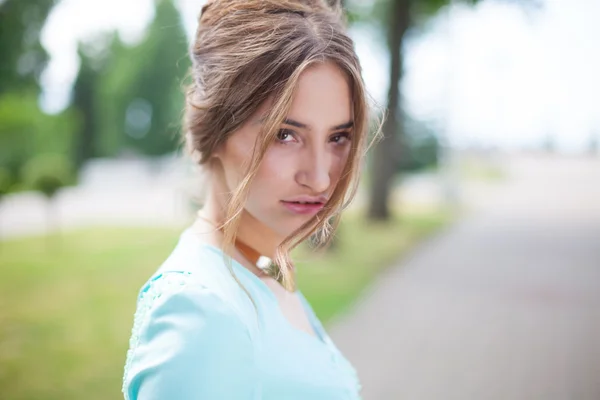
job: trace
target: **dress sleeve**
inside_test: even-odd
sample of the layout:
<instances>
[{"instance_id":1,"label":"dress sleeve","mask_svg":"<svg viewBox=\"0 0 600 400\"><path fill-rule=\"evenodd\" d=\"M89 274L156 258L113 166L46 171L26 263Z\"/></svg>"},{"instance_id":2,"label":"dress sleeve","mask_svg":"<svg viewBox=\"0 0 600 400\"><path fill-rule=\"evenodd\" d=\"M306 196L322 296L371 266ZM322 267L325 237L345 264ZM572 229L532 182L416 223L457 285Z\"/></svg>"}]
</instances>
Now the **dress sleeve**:
<instances>
[{"instance_id":1,"label":"dress sleeve","mask_svg":"<svg viewBox=\"0 0 600 400\"><path fill-rule=\"evenodd\" d=\"M151 400L234 399L257 399L254 360L254 351L249 331L230 306L209 290L189 283L184 274L171 273L161 277L150 284L150 289L141 295L138 302L123 381L123 392L126 400Z\"/></svg>"}]
</instances>

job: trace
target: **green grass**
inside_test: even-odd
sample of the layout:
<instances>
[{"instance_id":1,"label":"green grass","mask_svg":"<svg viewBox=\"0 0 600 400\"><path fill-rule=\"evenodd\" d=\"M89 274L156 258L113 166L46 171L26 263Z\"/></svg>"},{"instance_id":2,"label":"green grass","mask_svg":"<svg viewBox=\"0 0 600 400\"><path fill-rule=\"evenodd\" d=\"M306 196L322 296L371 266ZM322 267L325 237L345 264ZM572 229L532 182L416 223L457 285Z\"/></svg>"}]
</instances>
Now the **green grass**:
<instances>
[{"instance_id":1,"label":"green grass","mask_svg":"<svg viewBox=\"0 0 600 400\"><path fill-rule=\"evenodd\" d=\"M36 237L0 242L0 398L10 400L120 399L121 378L138 290L175 246L181 229L119 228L94 228L45 237ZM379 271L386 267L418 240L443 225L449 219L441 214L398 218L386 225L369 225L355 216L347 217L339 232L339 247L322 255L309 254L304 248L299 250L299 286L324 322L348 306Z\"/></svg>"}]
</instances>

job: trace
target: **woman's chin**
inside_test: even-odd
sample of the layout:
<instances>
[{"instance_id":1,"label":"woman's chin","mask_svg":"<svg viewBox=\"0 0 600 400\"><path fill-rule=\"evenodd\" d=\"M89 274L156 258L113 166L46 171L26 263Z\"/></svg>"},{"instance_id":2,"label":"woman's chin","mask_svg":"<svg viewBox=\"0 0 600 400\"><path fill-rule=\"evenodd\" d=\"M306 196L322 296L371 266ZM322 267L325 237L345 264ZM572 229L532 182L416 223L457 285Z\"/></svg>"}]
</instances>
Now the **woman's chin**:
<instances>
[{"instance_id":1,"label":"woman's chin","mask_svg":"<svg viewBox=\"0 0 600 400\"><path fill-rule=\"evenodd\" d=\"M306 217L301 218L295 217L297 218L290 218L291 220L288 224L280 225L276 228L276 232L283 237L287 237L291 235L300 228L307 222L312 218Z\"/></svg>"}]
</instances>

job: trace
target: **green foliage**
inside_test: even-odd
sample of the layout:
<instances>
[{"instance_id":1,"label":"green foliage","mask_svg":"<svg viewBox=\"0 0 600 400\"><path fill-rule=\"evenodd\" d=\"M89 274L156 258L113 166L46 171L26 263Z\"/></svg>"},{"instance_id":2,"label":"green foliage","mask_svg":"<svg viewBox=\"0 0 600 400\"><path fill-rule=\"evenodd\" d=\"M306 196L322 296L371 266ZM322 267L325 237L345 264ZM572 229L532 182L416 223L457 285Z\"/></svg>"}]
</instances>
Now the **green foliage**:
<instances>
[{"instance_id":1,"label":"green foliage","mask_svg":"<svg viewBox=\"0 0 600 400\"><path fill-rule=\"evenodd\" d=\"M361 21L387 25L389 18L389 11L393 1L403 1L410 10L412 21L422 21L435 15L443 8L450 4L450 0L375 0L371 1L357 0L348 0L346 6L348 10L349 17L352 22ZM474 4L483 0L458 0L457 3L470 4Z\"/></svg>"},{"instance_id":2,"label":"green foliage","mask_svg":"<svg viewBox=\"0 0 600 400\"><path fill-rule=\"evenodd\" d=\"M79 126L75 138L73 146L75 164L79 167L87 160L98 155L99 116L98 104L102 101L97 94L102 74L108 60L108 53L101 48L98 47L98 40L91 44L80 44L78 51L80 60L80 69L73 88L73 107L79 114L82 122Z\"/></svg>"},{"instance_id":3,"label":"green foliage","mask_svg":"<svg viewBox=\"0 0 600 400\"><path fill-rule=\"evenodd\" d=\"M24 164L31 158L40 153L53 153L70 154L73 132L78 123L78 119L72 111L66 111L57 115L49 115L42 113L37 104L37 95L33 92L24 92L20 94L14 93L8 93L0 97L0 167L8 170L13 183L17 183Z\"/></svg>"},{"instance_id":4,"label":"green foliage","mask_svg":"<svg viewBox=\"0 0 600 400\"><path fill-rule=\"evenodd\" d=\"M74 182L73 176L72 165L67 157L61 154L40 154L29 160L23 167L23 181L27 188L41 192L48 198L52 198L60 188Z\"/></svg>"},{"instance_id":5,"label":"green foliage","mask_svg":"<svg viewBox=\"0 0 600 400\"><path fill-rule=\"evenodd\" d=\"M442 149L436 132L431 126L423 121L416 120L406 115L404 117L403 130L404 134L402 137L403 140L402 153L398 163L398 171L416 171L425 169L434 168L438 165L439 156Z\"/></svg>"},{"instance_id":6,"label":"green foliage","mask_svg":"<svg viewBox=\"0 0 600 400\"><path fill-rule=\"evenodd\" d=\"M98 145L100 153L106 155L116 155L121 149L132 149L148 155L158 155L173 151L177 147L179 129L184 103L182 84L190 65L188 57L188 44L178 10L171 0L162 0L157 3L155 20L150 25L145 39L136 46L127 47L115 36L109 44L110 59L97 86L99 100L97 101L100 136Z\"/></svg>"},{"instance_id":7,"label":"green foliage","mask_svg":"<svg viewBox=\"0 0 600 400\"><path fill-rule=\"evenodd\" d=\"M100 156L116 156L123 146L124 138L124 114L123 110L126 99L131 91L130 84L135 75L133 70L137 60L131 56L131 48L124 45L117 34L114 32L101 39L100 43L96 42L96 46L105 45L105 51L90 54L89 47L82 47L81 52L84 56L82 60L82 67L93 63L99 65L96 69L95 81L92 85L95 116L95 131L94 154ZM103 61L99 63L95 56L102 55ZM85 74L85 70L80 70L81 75ZM78 76L78 82L82 79ZM77 87L77 91L82 89Z\"/></svg>"},{"instance_id":8,"label":"green foliage","mask_svg":"<svg viewBox=\"0 0 600 400\"><path fill-rule=\"evenodd\" d=\"M71 150L73 133L78 123L78 119L71 109L57 115L47 115L40 110L37 104L37 96L32 93L24 93L20 95L14 94L7 94L0 97L0 167L8 171L11 186L7 191L15 191L27 188L22 175L25 165L39 154L54 153L60 154L71 164Z\"/></svg>"},{"instance_id":9,"label":"green foliage","mask_svg":"<svg viewBox=\"0 0 600 400\"><path fill-rule=\"evenodd\" d=\"M9 91L37 89L39 77L46 65L48 56L40 41L40 33L47 16L56 1L48 0L4 0L0 5L0 95Z\"/></svg>"},{"instance_id":10,"label":"green foliage","mask_svg":"<svg viewBox=\"0 0 600 400\"><path fill-rule=\"evenodd\" d=\"M416 171L433 168L437 167L439 160L439 155L440 149L439 142L436 136L427 134L421 137L407 137L405 149L405 156L400 159L399 168L402 171Z\"/></svg>"},{"instance_id":11,"label":"green foliage","mask_svg":"<svg viewBox=\"0 0 600 400\"><path fill-rule=\"evenodd\" d=\"M12 174L16 174L23 163L31 153L35 145L34 140L38 128L41 124L42 116L37 107L37 101L36 96L25 94L21 95L13 94L8 94L0 97L0 166L8 169Z\"/></svg>"},{"instance_id":12,"label":"green foliage","mask_svg":"<svg viewBox=\"0 0 600 400\"><path fill-rule=\"evenodd\" d=\"M23 168L37 154L56 153L64 155L64 161L79 167L89 158L97 156L114 156L127 149L150 155L158 155L173 151L176 147L184 99L181 83L190 65L187 56L188 45L178 11L171 0L156 1L156 16L142 42L133 46L125 46L115 33L106 34L80 45L79 52L81 67L74 86L72 107L59 115L49 116L40 111L38 104L39 89L36 79L45 65L47 57L39 43L39 32L55 1L48 0L6 0L0 3L0 136L0 167L8 171L12 191L31 185L31 176L27 177L28 182L23 182L21 174L31 167ZM44 191L49 193L59 181L44 180Z\"/></svg>"},{"instance_id":13,"label":"green foliage","mask_svg":"<svg viewBox=\"0 0 600 400\"><path fill-rule=\"evenodd\" d=\"M48 56L40 42L40 33L50 11L56 2L51 0L6 0L0 3L0 169L2 173L2 186L1 191L5 192L17 190L24 187L21 174L27 162L38 154L46 152L56 152L66 154L70 152L72 133L78 119L73 113L67 112L53 116L42 113L38 106L39 86L39 77L46 65ZM49 184L44 184L45 191L49 191Z\"/></svg>"},{"instance_id":14,"label":"green foliage","mask_svg":"<svg viewBox=\"0 0 600 400\"><path fill-rule=\"evenodd\" d=\"M1 168L0 166L0 200L7 192L8 194L8 190L11 185L11 177L10 172L5 168Z\"/></svg>"}]
</instances>

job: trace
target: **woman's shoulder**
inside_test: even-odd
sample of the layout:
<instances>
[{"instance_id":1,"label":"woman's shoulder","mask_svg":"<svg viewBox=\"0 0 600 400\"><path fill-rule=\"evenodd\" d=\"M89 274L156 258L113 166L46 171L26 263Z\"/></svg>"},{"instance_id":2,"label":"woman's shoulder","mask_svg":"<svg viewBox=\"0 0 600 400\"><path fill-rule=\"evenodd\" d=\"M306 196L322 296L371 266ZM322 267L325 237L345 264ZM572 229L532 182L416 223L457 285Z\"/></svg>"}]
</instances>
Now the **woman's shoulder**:
<instances>
[{"instance_id":1,"label":"woman's shoulder","mask_svg":"<svg viewBox=\"0 0 600 400\"><path fill-rule=\"evenodd\" d=\"M205 301L219 302L228 307L245 320L247 315L252 307L251 301L234 276L235 272L227 268L222 252L212 246L202 242L195 236L189 227L182 232L175 247L169 255L141 287L138 294L138 311L151 307L161 298L165 299L174 296L178 297L185 296L198 300L201 298Z\"/></svg>"},{"instance_id":2,"label":"woman's shoulder","mask_svg":"<svg viewBox=\"0 0 600 400\"><path fill-rule=\"evenodd\" d=\"M208 390L209 387L197 388L193 378L204 375L210 376L215 368L219 368L222 352L236 349L230 360L235 366L248 367L253 364L253 355L251 333L233 306L208 287L199 285L192 273L171 271L158 274L147 283L139 295L126 361L123 383L123 391L128 399L145 398L141 393L154 393L152 398L168 398L155 395L160 393L171 398L178 398L176 394L197 392L199 390Z\"/></svg>"},{"instance_id":3,"label":"woman's shoulder","mask_svg":"<svg viewBox=\"0 0 600 400\"><path fill-rule=\"evenodd\" d=\"M248 330L234 304L226 297L216 291L209 285L204 284L191 272L162 271L151 278L142 288L138 296L130 344L130 348L135 348L142 333L152 336L152 326L161 327L160 323L163 319L174 325L199 328L208 322L213 326L219 325L223 321L237 320L239 326L244 331ZM194 329L181 330L182 334L190 333L195 334Z\"/></svg>"},{"instance_id":4,"label":"woman's shoulder","mask_svg":"<svg viewBox=\"0 0 600 400\"><path fill-rule=\"evenodd\" d=\"M183 231L174 249L158 268L142 286L138 294L138 303L153 303L157 297L172 295L181 292L197 293L200 287L205 295L209 293L243 314L245 314L249 300L226 265L221 252L207 244L203 243L193 236L193 232L189 228Z\"/></svg>"},{"instance_id":5,"label":"woman's shoulder","mask_svg":"<svg viewBox=\"0 0 600 400\"><path fill-rule=\"evenodd\" d=\"M203 323L209 322L213 325L218 325L220 320L237 319L246 330L253 332L250 308L247 303L251 303L229 272L218 254L195 242L189 236L189 231L185 230L182 234L173 251L141 287L138 293L130 343L130 348L135 348L142 330L146 329L154 323L154 319L166 317L175 320L194 319L198 314L203 316ZM189 311L195 309L195 314Z\"/></svg>"},{"instance_id":6,"label":"woman's shoulder","mask_svg":"<svg viewBox=\"0 0 600 400\"><path fill-rule=\"evenodd\" d=\"M141 329L143 325L147 326L151 324L153 319L168 318L172 320L196 319L201 315L203 324L208 321L212 324L218 324L219 320L235 319L241 322L243 319L230 299L224 296L209 285L202 284L192 272L183 272L165 271L155 275L144 285L138 297L136 311L134 317L134 325L132 338L136 336L136 328ZM244 327L243 322L239 326Z\"/></svg>"}]
</instances>

